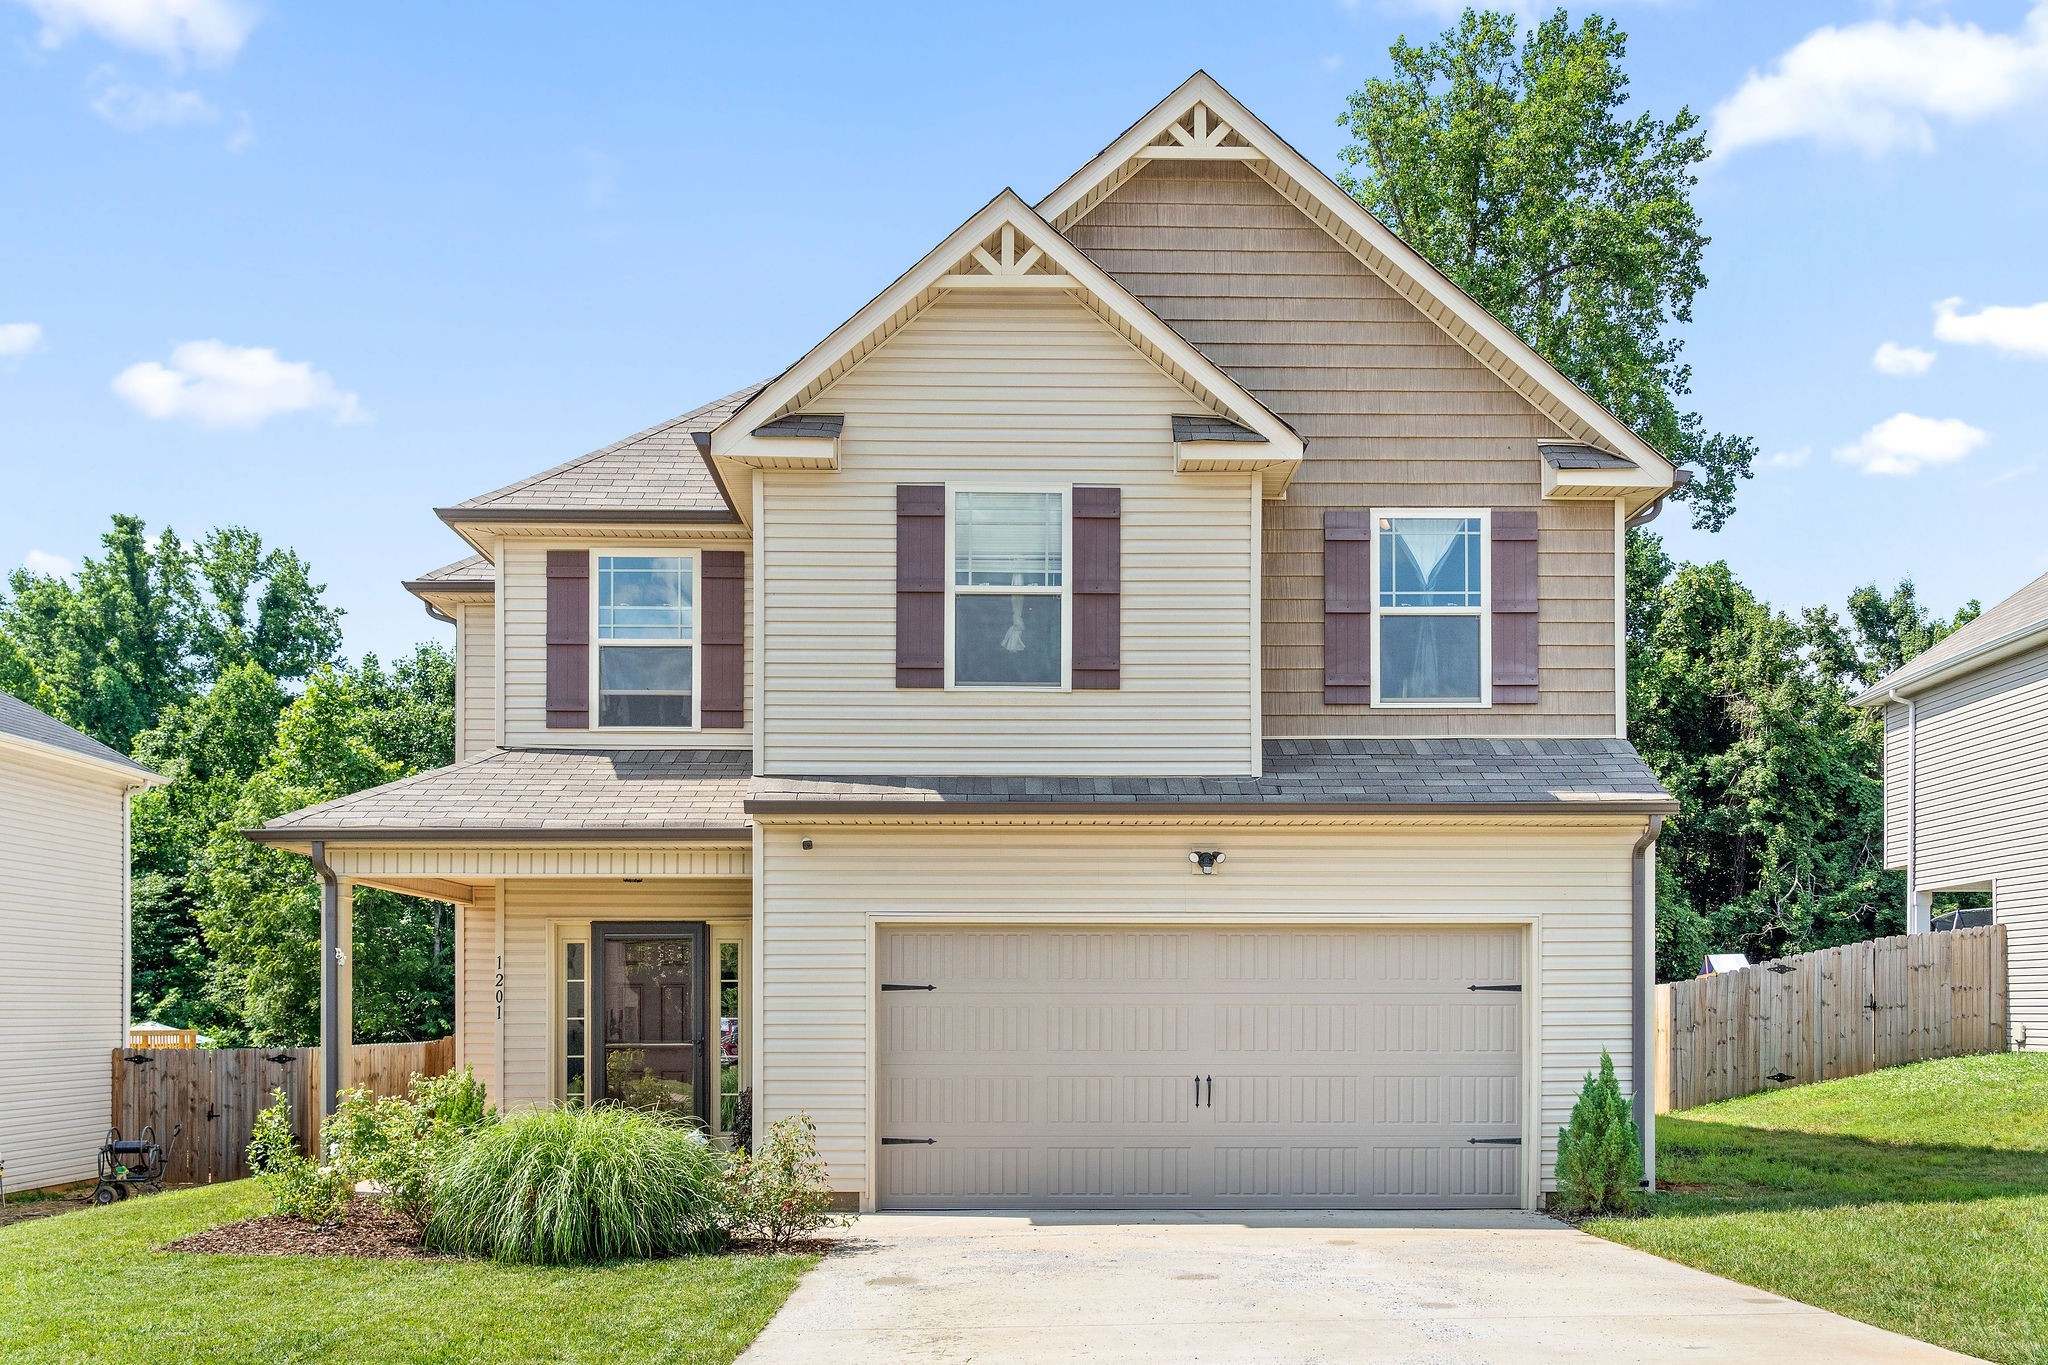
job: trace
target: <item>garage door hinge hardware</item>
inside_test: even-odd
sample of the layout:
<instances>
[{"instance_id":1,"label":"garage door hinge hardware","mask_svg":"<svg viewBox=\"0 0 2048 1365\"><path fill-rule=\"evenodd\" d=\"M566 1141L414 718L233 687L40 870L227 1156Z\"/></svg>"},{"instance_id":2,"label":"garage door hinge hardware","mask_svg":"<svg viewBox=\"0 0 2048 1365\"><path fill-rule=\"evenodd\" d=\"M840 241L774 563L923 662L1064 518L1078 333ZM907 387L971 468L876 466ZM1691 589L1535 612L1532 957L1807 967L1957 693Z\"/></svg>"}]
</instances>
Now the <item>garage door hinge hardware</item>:
<instances>
[{"instance_id":1,"label":"garage door hinge hardware","mask_svg":"<svg viewBox=\"0 0 2048 1365\"><path fill-rule=\"evenodd\" d=\"M886 1146L895 1145L935 1145L936 1138L905 1138L883 1137L880 1144Z\"/></svg>"},{"instance_id":2,"label":"garage door hinge hardware","mask_svg":"<svg viewBox=\"0 0 2048 1365\"><path fill-rule=\"evenodd\" d=\"M1519 1136L1509 1138L1467 1138L1468 1145L1492 1145L1515 1146L1522 1145L1522 1140Z\"/></svg>"},{"instance_id":3,"label":"garage door hinge hardware","mask_svg":"<svg viewBox=\"0 0 2048 1365\"><path fill-rule=\"evenodd\" d=\"M937 986L930 984L883 983L880 988L883 992L894 991L935 991Z\"/></svg>"},{"instance_id":4,"label":"garage door hinge hardware","mask_svg":"<svg viewBox=\"0 0 2048 1365\"><path fill-rule=\"evenodd\" d=\"M1522 985L1518 983L1512 984L1478 984L1468 985L1468 991L1479 992L1477 991L1511 992L1518 993L1522 991Z\"/></svg>"}]
</instances>

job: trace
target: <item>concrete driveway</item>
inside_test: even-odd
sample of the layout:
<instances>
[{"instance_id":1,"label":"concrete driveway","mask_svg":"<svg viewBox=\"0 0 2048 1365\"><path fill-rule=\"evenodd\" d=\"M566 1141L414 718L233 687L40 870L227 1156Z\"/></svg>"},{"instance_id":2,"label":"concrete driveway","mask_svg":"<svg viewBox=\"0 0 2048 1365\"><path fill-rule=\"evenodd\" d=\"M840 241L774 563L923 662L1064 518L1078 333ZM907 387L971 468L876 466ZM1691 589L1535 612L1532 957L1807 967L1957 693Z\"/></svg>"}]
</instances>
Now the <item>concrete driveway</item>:
<instances>
[{"instance_id":1,"label":"concrete driveway","mask_svg":"<svg viewBox=\"0 0 2048 1365\"><path fill-rule=\"evenodd\" d=\"M1909 1362L1967 1358L1605 1241L1535 1214L1213 1214L873 1215L861 1219L839 1248L811 1273L743 1359L744 1365L855 1364L874 1361L1371 1362L1686 1361Z\"/></svg>"}]
</instances>

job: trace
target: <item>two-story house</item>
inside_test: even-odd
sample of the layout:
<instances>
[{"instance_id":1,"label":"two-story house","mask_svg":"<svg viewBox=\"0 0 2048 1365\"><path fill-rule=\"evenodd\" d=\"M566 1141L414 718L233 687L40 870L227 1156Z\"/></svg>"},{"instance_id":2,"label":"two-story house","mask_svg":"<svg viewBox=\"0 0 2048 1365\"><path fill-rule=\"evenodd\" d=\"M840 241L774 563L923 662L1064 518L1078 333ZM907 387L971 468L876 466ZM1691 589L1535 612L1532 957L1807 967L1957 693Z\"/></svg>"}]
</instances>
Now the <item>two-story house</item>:
<instances>
[{"instance_id":1,"label":"two-story house","mask_svg":"<svg viewBox=\"0 0 2048 1365\"><path fill-rule=\"evenodd\" d=\"M2014 1048L2048 1049L2048 820L2048 595L2048 575L2041 576L1874 684L1856 703L1883 713L1884 865L1907 873L1909 933L1993 923L2006 925L2009 1037ZM1990 905L1937 915L1937 895L1966 891Z\"/></svg>"},{"instance_id":2,"label":"two-story house","mask_svg":"<svg viewBox=\"0 0 2048 1365\"><path fill-rule=\"evenodd\" d=\"M835 1188L860 1208L1534 1206L1550 1182L1558 1129L1603 1047L1639 1086L1651 961L1651 845L1670 802L1625 739L1622 537L1675 486L1674 467L1440 275L1207 76L1197 74L1035 207L1005 190L782 374L556 468L438 512L476 554L406 585L457 628L460 759L454 766L284 817L256 836L313 855L335 880L442 898L460 906L459 1052L510 1106L605 1098L667 1106L722 1130L803 1110L816 1119Z\"/></svg>"}]
</instances>

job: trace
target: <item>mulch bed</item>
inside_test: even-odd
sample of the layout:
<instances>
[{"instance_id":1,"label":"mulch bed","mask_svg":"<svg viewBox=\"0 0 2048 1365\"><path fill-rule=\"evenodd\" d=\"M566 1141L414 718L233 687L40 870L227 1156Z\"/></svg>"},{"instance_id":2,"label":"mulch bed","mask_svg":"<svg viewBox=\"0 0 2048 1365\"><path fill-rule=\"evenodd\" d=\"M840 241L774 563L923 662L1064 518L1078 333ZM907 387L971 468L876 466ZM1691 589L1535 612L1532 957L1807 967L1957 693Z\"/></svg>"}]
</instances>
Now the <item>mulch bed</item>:
<instances>
[{"instance_id":1,"label":"mulch bed","mask_svg":"<svg viewBox=\"0 0 2048 1365\"><path fill-rule=\"evenodd\" d=\"M343 1256L379 1259L448 1259L422 1248L417 1232L408 1222L371 1201L358 1200L332 1225L297 1218L272 1215L246 1219L212 1228L168 1244L164 1250L200 1253L249 1256L276 1255Z\"/></svg>"}]
</instances>

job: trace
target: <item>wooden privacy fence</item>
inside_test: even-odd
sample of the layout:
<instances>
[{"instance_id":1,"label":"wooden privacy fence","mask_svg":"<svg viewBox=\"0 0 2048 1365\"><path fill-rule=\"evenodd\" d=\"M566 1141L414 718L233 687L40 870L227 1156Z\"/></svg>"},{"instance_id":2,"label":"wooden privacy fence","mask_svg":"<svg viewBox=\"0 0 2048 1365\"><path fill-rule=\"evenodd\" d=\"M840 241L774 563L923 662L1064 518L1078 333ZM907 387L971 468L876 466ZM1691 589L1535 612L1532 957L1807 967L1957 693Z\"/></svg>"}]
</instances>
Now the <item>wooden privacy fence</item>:
<instances>
[{"instance_id":1,"label":"wooden privacy fence","mask_svg":"<svg viewBox=\"0 0 2048 1365\"><path fill-rule=\"evenodd\" d=\"M1662 1113L1760 1091L1855 1075L1914 1061L2007 1049L2007 966L2005 925L1887 938L1814 952L1657 988L1655 1055L1664 1061L1655 1090L1656 1111Z\"/></svg>"},{"instance_id":2,"label":"wooden privacy fence","mask_svg":"<svg viewBox=\"0 0 2048 1365\"><path fill-rule=\"evenodd\" d=\"M321 1048L170 1049L121 1048L112 1051L112 1124L132 1139L148 1124L154 1127L158 1142L169 1142L172 1129L182 1123L184 1131L171 1146L168 1180L174 1184L197 1184L249 1176L246 1153L257 1114L271 1103L272 1090L283 1089L289 1097L302 1152L312 1154L317 1121ZM368 1087L380 1095L403 1095L413 1074L440 1075L454 1068L453 1038L420 1043L354 1045L351 1049L349 1084Z\"/></svg>"}]
</instances>

